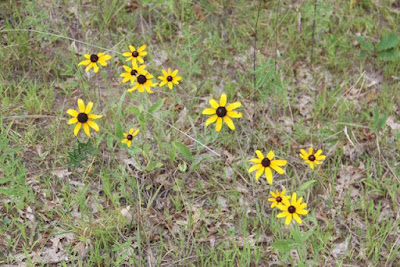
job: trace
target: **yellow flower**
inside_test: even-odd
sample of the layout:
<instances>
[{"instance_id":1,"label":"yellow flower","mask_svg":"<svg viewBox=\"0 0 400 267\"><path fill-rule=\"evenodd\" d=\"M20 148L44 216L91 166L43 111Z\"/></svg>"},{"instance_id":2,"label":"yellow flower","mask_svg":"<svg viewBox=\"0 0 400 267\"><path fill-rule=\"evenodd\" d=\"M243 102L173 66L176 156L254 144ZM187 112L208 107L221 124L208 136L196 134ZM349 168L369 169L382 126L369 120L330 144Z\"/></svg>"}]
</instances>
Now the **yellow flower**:
<instances>
[{"instance_id":1,"label":"yellow flower","mask_svg":"<svg viewBox=\"0 0 400 267\"><path fill-rule=\"evenodd\" d=\"M136 84L130 89L129 88L128 92L131 92L137 89L138 89L138 91L142 93L145 89L148 93L153 93L153 91L151 91L151 87L153 87L157 85L157 84L152 82L152 80L151 80L154 76L149 73L145 74L141 74L135 77Z\"/></svg>"},{"instance_id":2,"label":"yellow flower","mask_svg":"<svg viewBox=\"0 0 400 267\"><path fill-rule=\"evenodd\" d=\"M132 60L133 65L134 64L137 64L137 61L141 63L144 63L143 57L147 55L147 52L143 50L147 49L146 48L146 45L143 45L136 50L134 46L131 45L129 46L130 52L124 52L123 55L125 57L129 57L125 60L128 61Z\"/></svg>"},{"instance_id":3,"label":"yellow flower","mask_svg":"<svg viewBox=\"0 0 400 267\"><path fill-rule=\"evenodd\" d=\"M206 126L212 123L216 122L216 130L218 133L221 129L223 120L231 130L235 130L235 126L231 118L241 118L242 114L233 110L243 105L239 102L232 103L226 106L227 102L227 98L226 94L222 94L220 98L219 104L216 100L212 99L209 102L212 108L208 108L203 110L202 114L208 115L212 115L206 122Z\"/></svg>"},{"instance_id":4,"label":"yellow flower","mask_svg":"<svg viewBox=\"0 0 400 267\"><path fill-rule=\"evenodd\" d=\"M163 86L166 84L168 84L169 89L172 89L174 84L178 85L180 80L183 78L181 76L177 76L178 72L178 70L177 69L172 72L170 68L168 68L168 72L167 72L164 70L162 70L162 72L164 76L159 76L158 79L160 79L162 81L159 85L159 86Z\"/></svg>"},{"instance_id":5,"label":"yellow flower","mask_svg":"<svg viewBox=\"0 0 400 267\"><path fill-rule=\"evenodd\" d=\"M101 115L90 114L91 111L93 106L93 102L89 102L86 107L82 99L78 99L77 103L78 103L79 112L75 110L71 109L67 109L67 114L68 114L74 117L68 121L68 124L76 124L76 125L74 129L74 135L77 136L82 125L84 130L88 137L92 136L90 135L89 126L92 128L97 132L99 131L99 127L97 123L91 120L99 119L103 116Z\"/></svg>"},{"instance_id":6,"label":"yellow flower","mask_svg":"<svg viewBox=\"0 0 400 267\"><path fill-rule=\"evenodd\" d=\"M127 147L130 147L131 146L133 137L134 137L139 133L139 129L138 129L134 131L134 130L135 129L131 128L128 133L124 133L125 139L122 140L121 143L127 143Z\"/></svg>"},{"instance_id":7,"label":"yellow flower","mask_svg":"<svg viewBox=\"0 0 400 267\"><path fill-rule=\"evenodd\" d=\"M255 179L258 181L258 180L265 172L266 179L269 184L272 184L273 180L273 176L271 168L280 174L284 174L286 172L279 166L284 166L288 163L287 162L286 160L274 160L272 159L276 156L272 150L268 153L266 157L265 158L263 154L260 150L256 150L255 152L258 158L254 158L248 161L255 163L257 165L253 165L248 171L249 173L253 172L257 170Z\"/></svg>"},{"instance_id":8,"label":"yellow flower","mask_svg":"<svg viewBox=\"0 0 400 267\"><path fill-rule=\"evenodd\" d=\"M288 225L291 223L292 219L296 219L294 220L301 225L302 221L299 215L306 215L308 212L304 209L308 206L307 205L306 203L302 203L303 199L301 196L297 201L296 197L296 193L293 193L291 199L291 203L286 199L282 201L282 203L277 206L282 212L276 215L279 219L280 218L286 217L285 224Z\"/></svg>"},{"instance_id":9,"label":"yellow flower","mask_svg":"<svg viewBox=\"0 0 400 267\"><path fill-rule=\"evenodd\" d=\"M318 150L314 155L313 152L313 148L311 147L310 146L308 154L304 149L301 149L300 157L303 158L306 163L308 163L312 170L313 168L314 170L314 164L322 164L322 161L327 157L324 155L322 155L322 150Z\"/></svg>"},{"instance_id":10,"label":"yellow flower","mask_svg":"<svg viewBox=\"0 0 400 267\"><path fill-rule=\"evenodd\" d=\"M99 69L98 63L99 64L103 66L107 66L107 60L111 59L111 56L104 53L100 53L98 54L94 54L90 55L88 54L84 54L85 60L81 61L78 65L78 66L82 65L87 66L85 70L87 73L92 67L93 69L96 74L97 73Z\"/></svg>"},{"instance_id":11,"label":"yellow flower","mask_svg":"<svg viewBox=\"0 0 400 267\"><path fill-rule=\"evenodd\" d=\"M276 193L275 193L271 191L270 190L270 194L274 197L273 198L269 198L268 201L272 202L271 207L272 208L273 208L278 205L282 203L284 200L288 200L290 197L291 196L286 196L285 193L287 191L283 190L279 193L278 189L277 191L276 189Z\"/></svg>"},{"instance_id":12,"label":"yellow flower","mask_svg":"<svg viewBox=\"0 0 400 267\"><path fill-rule=\"evenodd\" d=\"M136 63L134 64L133 64L132 68L129 67L125 65L123 65L123 67L126 72L123 73L119 76L125 78L121 81L124 83L128 82L129 81L130 81L132 85L136 79L136 76L141 74L146 75L147 73L146 69L145 71L146 65L142 65L139 67Z\"/></svg>"}]
</instances>

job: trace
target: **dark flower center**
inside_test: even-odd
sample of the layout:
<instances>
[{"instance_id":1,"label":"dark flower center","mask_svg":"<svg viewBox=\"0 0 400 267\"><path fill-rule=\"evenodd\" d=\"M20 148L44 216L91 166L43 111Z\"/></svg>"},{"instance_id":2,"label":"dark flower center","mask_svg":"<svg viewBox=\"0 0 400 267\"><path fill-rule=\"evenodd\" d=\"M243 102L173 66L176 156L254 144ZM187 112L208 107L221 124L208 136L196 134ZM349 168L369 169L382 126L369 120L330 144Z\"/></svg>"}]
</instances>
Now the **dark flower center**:
<instances>
[{"instance_id":1,"label":"dark flower center","mask_svg":"<svg viewBox=\"0 0 400 267\"><path fill-rule=\"evenodd\" d=\"M132 70L130 73L132 76L136 76L137 72L137 70L133 69Z\"/></svg>"},{"instance_id":2,"label":"dark flower center","mask_svg":"<svg viewBox=\"0 0 400 267\"><path fill-rule=\"evenodd\" d=\"M266 156L262 161L261 163L263 167L269 167L271 163L271 162Z\"/></svg>"},{"instance_id":3,"label":"dark flower center","mask_svg":"<svg viewBox=\"0 0 400 267\"><path fill-rule=\"evenodd\" d=\"M140 84L142 84L146 83L147 79L144 75L139 75L137 78L137 82Z\"/></svg>"},{"instance_id":4,"label":"dark flower center","mask_svg":"<svg viewBox=\"0 0 400 267\"><path fill-rule=\"evenodd\" d=\"M296 208L293 206L289 206L288 211L288 212L292 214L296 212Z\"/></svg>"},{"instance_id":5,"label":"dark flower center","mask_svg":"<svg viewBox=\"0 0 400 267\"><path fill-rule=\"evenodd\" d=\"M315 161L316 159L314 155L311 155L307 158L311 161Z\"/></svg>"},{"instance_id":6,"label":"dark flower center","mask_svg":"<svg viewBox=\"0 0 400 267\"><path fill-rule=\"evenodd\" d=\"M276 198L277 203L278 202L282 202L282 198L279 196L277 197Z\"/></svg>"},{"instance_id":7,"label":"dark flower center","mask_svg":"<svg viewBox=\"0 0 400 267\"><path fill-rule=\"evenodd\" d=\"M168 76L167 79L167 81L171 82L173 79L173 77L172 76Z\"/></svg>"},{"instance_id":8,"label":"dark flower center","mask_svg":"<svg viewBox=\"0 0 400 267\"><path fill-rule=\"evenodd\" d=\"M133 57L138 57L139 55L140 54L136 51L132 52L132 54Z\"/></svg>"},{"instance_id":9,"label":"dark flower center","mask_svg":"<svg viewBox=\"0 0 400 267\"><path fill-rule=\"evenodd\" d=\"M130 134L128 134L127 137L128 140L132 140L133 138L134 137Z\"/></svg>"},{"instance_id":10,"label":"dark flower center","mask_svg":"<svg viewBox=\"0 0 400 267\"><path fill-rule=\"evenodd\" d=\"M85 113L79 113L77 117L78 121L81 123L86 123L88 120L88 115Z\"/></svg>"},{"instance_id":11,"label":"dark flower center","mask_svg":"<svg viewBox=\"0 0 400 267\"><path fill-rule=\"evenodd\" d=\"M94 63L98 61L99 57L95 54L92 54L90 57L90 61Z\"/></svg>"},{"instance_id":12,"label":"dark flower center","mask_svg":"<svg viewBox=\"0 0 400 267\"><path fill-rule=\"evenodd\" d=\"M221 107L221 106L217 108L216 113L218 117L225 117L227 113L227 111L225 107Z\"/></svg>"}]
</instances>

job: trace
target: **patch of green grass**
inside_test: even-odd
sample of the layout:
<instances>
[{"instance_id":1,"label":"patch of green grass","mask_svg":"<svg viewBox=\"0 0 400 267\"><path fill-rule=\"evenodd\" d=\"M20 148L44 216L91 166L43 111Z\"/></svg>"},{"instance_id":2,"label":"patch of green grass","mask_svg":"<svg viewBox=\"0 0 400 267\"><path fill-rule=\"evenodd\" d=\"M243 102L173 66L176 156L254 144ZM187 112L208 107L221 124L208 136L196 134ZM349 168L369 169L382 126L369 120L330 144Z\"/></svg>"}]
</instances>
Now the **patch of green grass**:
<instances>
[{"instance_id":1,"label":"patch of green grass","mask_svg":"<svg viewBox=\"0 0 400 267\"><path fill-rule=\"evenodd\" d=\"M20 1L0 2L1 59L0 67L0 210L3 215L0 224L0 264L49 264L161 266L264 266L271 263L302 266L345 265L395 265L400 262L397 223L400 168L397 163L400 132L385 123L389 117L399 124L399 60L387 61L372 53L363 58L363 47L358 36L375 46L390 33L396 34L400 20L393 1L357 1L317 2L317 9L314 15L314 1L266 1L261 4L257 33L256 72L253 71L254 28L259 2L218 0L212 1L123 1L119 0L73 1ZM130 44L137 46L148 44L147 69L157 77L163 68L176 68L183 77L182 83L173 89L156 88L154 94L125 93L129 86L121 83L120 76L125 58L112 51L125 52ZM81 162L72 168L70 152L79 147L65 110L75 107L78 98L94 102L93 113L105 115L99 120L100 132L92 136L90 153L73 156ZM307 201L309 214L303 218L303 225L286 227L267 201L269 191L284 188L297 193ZM201 115L210 98L218 98L223 91L228 94L228 102L242 101L243 118L235 120L236 130L231 132L225 125L219 134L214 131L214 126L204 127L205 116ZM247 172L255 149L274 150L277 157L289 160L285 175L275 175L273 186L267 184L263 176L258 183ZM95 75L88 75L77 65L83 54L103 52L95 46L109 49L114 58ZM311 146L323 149L328 158L320 168L311 171L298 156L299 150ZM130 127L141 129L131 148L127 149L121 142L123 135ZM211 148L213 152L186 136L182 132ZM312 62L311 53L314 19L315 26ZM89 140L81 136L81 143Z\"/></svg>"}]
</instances>

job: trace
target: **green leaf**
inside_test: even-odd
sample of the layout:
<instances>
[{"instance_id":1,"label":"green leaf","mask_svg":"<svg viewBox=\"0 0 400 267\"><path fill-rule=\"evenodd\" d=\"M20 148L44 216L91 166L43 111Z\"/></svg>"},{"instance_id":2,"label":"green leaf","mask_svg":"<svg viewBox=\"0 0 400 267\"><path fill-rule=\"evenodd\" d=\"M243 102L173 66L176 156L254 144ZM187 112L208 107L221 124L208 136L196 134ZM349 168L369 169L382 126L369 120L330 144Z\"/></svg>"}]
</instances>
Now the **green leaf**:
<instances>
[{"instance_id":1,"label":"green leaf","mask_svg":"<svg viewBox=\"0 0 400 267\"><path fill-rule=\"evenodd\" d=\"M394 48L400 43L400 36L397 35L393 33L389 33L391 34L384 35L382 39L378 44L377 46L377 50L378 52Z\"/></svg>"},{"instance_id":2,"label":"green leaf","mask_svg":"<svg viewBox=\"0 0 400 267\"><path fill-rule=\"evenodd\" d=\"M178 141L175 141L173 144L177 151L178 152L184 156L184 157L190 161L193 161L193 157L190 150L187 146L182 143Z\"/></svg>"},{"instance_id":3,"label":"green leaf","mask_svg":"<svg viewBox=\"0 0 400 267\"><path fill-rule=\"evenodd\" d=\"M126 109L136 116L138 116L140 113L140 109L138 107L134 106L131 106Z\"/></svg>"},{"instance_id":4,"label":"green leaf","mask_svg":"<svg viewBox=\"0 0 400 267\"><path fill-rule=\"evenodd\" d=\"M288 240L283 240L270 243L272 244L270 245L279 251L283 253L285 253L289 252L292 248L294 242L295 241L290 239Z\"/></svg>"},{"instance_id":5,"label":"green leaf","mask_svg":"<svg viewBox=\"0 0 400 267\"><path fill-rule=\"evenodd\" d=\"M390 49L378 52L377 54L379 59L386 61L393 61L399 58L400 56L400 54L399 49L395 48L391 48L393 49Z\"/></svg>"},{"instance_id":6,"label":"green leaf","mask_svg":"<svg viewBox=\"0 0 400 267\"><path fill-rule=\"evenodd\" d=\"M149 108L148 112L151 114L155 113L156 111L160 110L164 103L165 99L166 98L161 98L163 99L160 99Z\"/></svg>"},{"instance_id":7,"label":"green leaf","mask_svg":"<svg viewBox=\"0 0 400 267\"><path fill-rule=\"evenodd\" d=\"M365 41L363 37L359 36L354 36L354 37L360 44L362 46L360 47L369 51L373 51L374 49L374 47L372 43Z\"/></svg>"},{"instance_id":8,"label":"green leaf","mask_svg":"<svg viewBox=\"0 0 400 267\"><path fill-rule=\"evenodd\" d=\"M299 191L304 191L309 188L316 182L318 181L315 180L312 180L308 181L304 183L299 187Z\"/></svg>"}]
</instances>

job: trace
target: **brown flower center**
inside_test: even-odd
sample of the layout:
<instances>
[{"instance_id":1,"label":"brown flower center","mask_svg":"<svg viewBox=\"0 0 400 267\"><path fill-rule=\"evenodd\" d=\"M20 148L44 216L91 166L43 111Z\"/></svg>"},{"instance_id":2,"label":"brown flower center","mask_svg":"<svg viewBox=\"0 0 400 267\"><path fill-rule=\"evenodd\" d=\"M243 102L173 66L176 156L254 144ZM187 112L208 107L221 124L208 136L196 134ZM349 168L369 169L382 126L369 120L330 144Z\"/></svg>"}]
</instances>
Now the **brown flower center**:
<instances>
[{"instance_id":1,"label":"brown flower center","mask_svg":"<svg viewBox=\"0 0 400 267\"><path fill-rule=\"evenodd\" d=\"M316 159L314 155L311 155L307 158L311 161L315 161Z\"/></svg>"},{"instance_id":2,"label":"brown flower center","mask_svg":"<svg viewBox=\"0 0 400 267\"><path fill-rule=\"evenodd\" d=\"M134 137L130 134L128 134L127 137L128 140L132 140L133 138Z\"/></svg>"},{"instance_id":3,"label":"brown flower center","mask_svg":"<svg viewBox=\"0 0 400 267\"><path fill-rule=\"evenodd\" d=\"M140 84L142 84L146 83L147 79L144 75L139 75L137 78L137 82Z\"/></svg>"},{"instance_id":4,"label":"brown flower center","mask_svg":"<svg viewBox=\"0 0 400 267\"><path fill-rule=\"evenodd\" d=\"M271 162L266 156L262 161L261 163L263 167L269 167L271 163Z\"/></svg>"},{"instance_id":5,"label":"brown flower center","mask_svg":"<svg viewBox=\"0 0 400 267\"><path fill-rule=\"evenodd\" d=\"M137 70L133 69L132 70L130 73L132 76L136 76L137 72Z\"/></svg>"},{"instance_id":6,"label":"brown flower center","mask_svg":"<svg viewBox=\"0 0 400 267\"><path fill-rule=\"evenodd\" d=\"M277 197L276 198L277 203L278 202L282 202L282 198L279 196Z\"/></svg>"},{"instance_id":7,"label":"brown flower center","mask_svg":"<svg viewBox=\"0 0 400 267\"><path fill-rule=\"evenodd\" d=\"M293 206L289 206L288 211L288 212L292 214L296 212L296 208Z\"/></svg>"},{"instance_id":8,"label":"brown flower center","mask_svg":"<svg viewBox=\"0 0 400 267\"><path fill-rule=\"evenodd\" d=\"M138 57L139 55L140 54L136 51L132 52L132 54L133 57Z\"/></svg>"},{"instance_id":9,"label":"brown flower center","mask_svg":"<svg viewBox=\"0 0 400 267\"><path fill-rule=\"evenodd\" d=\"M92 54L90 57L90 61L94 63L98 61L99 59L99 58L96 54Z\"/></svg>"},{"instance_id":10,"label":"brown flower center","mask_svg":"<svg viewBox=\"0 0 400 267\"><path fill-rule=\"evenodd\" d=\"M225 117L227 113L227 111L225 107L221 107L221 106L217 108L216 113L218 117Z\"/></svg>"},{"instance_id":11,"label":"brown flower center","mask_svg":"<svg viewBox=\"0 0 400 267\"><path fill-rule=\"evenodd\" d=\"M85 113L79 113L77 117L78 121L81 123L86 123L88 120L88 115Z\"/></svg>"},{"instance_id":12,"label":"brown flower center","mask_svg":"<svg viewBox=\"0 0 400 267\"><path fill-rule=\"evenodd\" d=\"M173 77L172 76L168 76L167 79L167 81L171 82L173 79Z\"/></svg>"}]
</instances>

